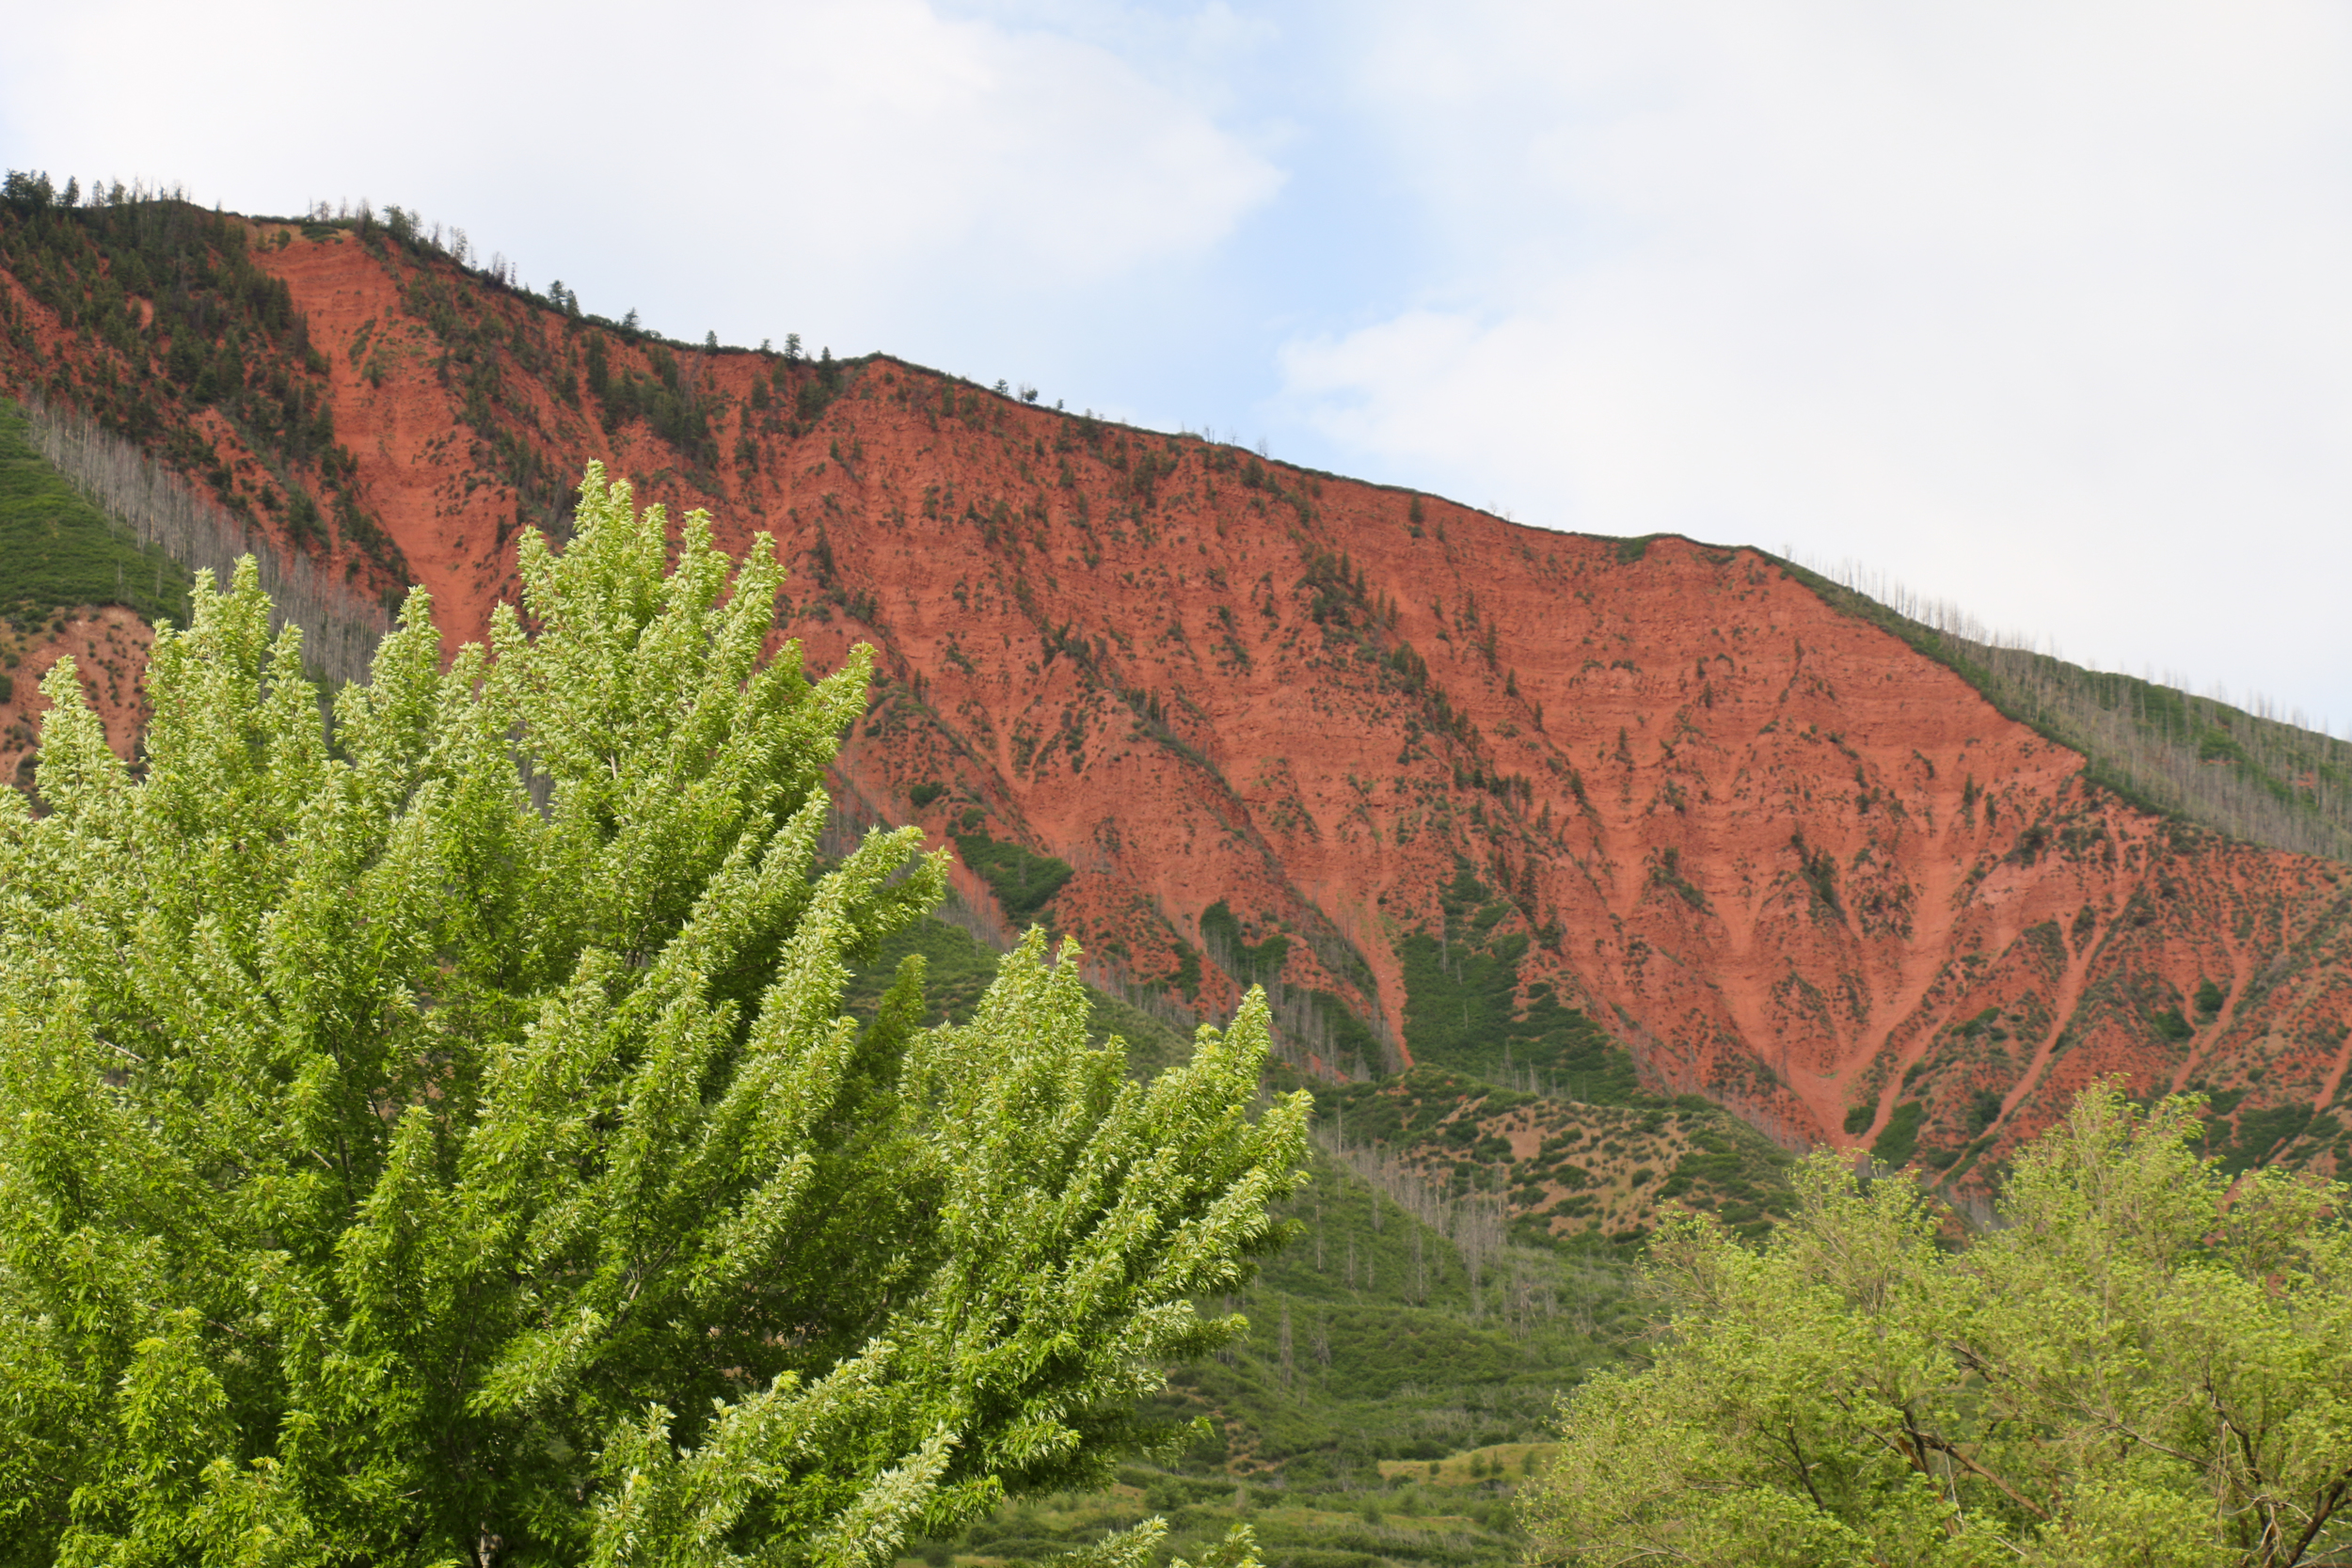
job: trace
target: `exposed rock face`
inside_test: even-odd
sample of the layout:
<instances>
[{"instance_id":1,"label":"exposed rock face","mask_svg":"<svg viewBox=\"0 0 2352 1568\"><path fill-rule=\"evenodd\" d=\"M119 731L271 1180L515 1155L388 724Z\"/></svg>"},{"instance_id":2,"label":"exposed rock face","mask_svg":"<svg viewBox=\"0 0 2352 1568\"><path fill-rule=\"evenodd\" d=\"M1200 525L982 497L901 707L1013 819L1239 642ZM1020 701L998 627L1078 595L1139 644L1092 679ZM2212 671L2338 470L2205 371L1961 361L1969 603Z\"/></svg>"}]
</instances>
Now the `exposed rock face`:
<instances>
[{"instance_id":1,"label":"exposed rock face","mask_svg":"<svg viewBox=\"0 0 2352 1568\"><path fill-rule=\"evenodd\" d=\"M1566 1036L1522 1035L1506 1068L1474 1037L1479 1006L1503 1021L1583 1012L1629 1045L1653 1085L1711 1096L1775 1131L1967 1172L2042 1124L2075 1085L2115 1072L2142 1093L2198 1084L2231 1094L2239 1155L2332 1160L2352 1021L2345 872L2331 863L2240 847L2139 812L2085 784L2080 757L2004 719L1955 674L1824 602L1756 551L1551 534L1434 500L1028 406L886 358L834 367L631 342L400 248L264 229L254 259L287 284L326 368L315 374L366 507L430 592L452 641L478 637L511 582L517 526L550 515L551 481L601 458L646 500L709 507L731 547L768 531L795 571L778 624L822 668L872 642L882 679L842 771L872 807L1021 871L1052 855L1074 869L1045 909L1104 963L1216 1009L1253 975L1282 980L1294 1033L1340 1070L1428 1059L1537 1077L1567 1070ZM18 290L27 320L0 377L67 390L119 350L71 333ZM210 414L215 449L234 455L240 435ZM370 594L375 567L339 554ZM166 394L164 423L198 417Z\"/></svg>"}]
</instances>

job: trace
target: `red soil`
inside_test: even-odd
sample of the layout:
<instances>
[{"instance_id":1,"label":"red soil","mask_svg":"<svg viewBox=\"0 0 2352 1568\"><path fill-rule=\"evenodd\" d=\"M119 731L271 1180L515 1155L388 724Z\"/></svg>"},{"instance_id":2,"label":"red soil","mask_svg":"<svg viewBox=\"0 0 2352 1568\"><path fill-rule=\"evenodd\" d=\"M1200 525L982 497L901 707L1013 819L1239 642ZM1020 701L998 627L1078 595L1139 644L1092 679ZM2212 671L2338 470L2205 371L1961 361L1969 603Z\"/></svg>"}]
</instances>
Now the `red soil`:
<instances>
[{"instance_id":1,"label":"red soil","mask_svg":"<svg viewBox=\"0 0 2352 1568\"><path fill-rule=\"evenodd\" d=\"M143 674L153 632L144 622L121 607L106 606L73 610L56 632L44 628L28 637L0 641L0 646L19 660L10 671L11 695L0 705L0 781L16 780L28 752L36 749L40 721L51 705L39 686L60 657L73 657L84 691L103 721L110 747L128 760L152 711L144 692Z\"/></svg>"},{"instance_id":2,"label":"red soil","mask_svg":"<svg viewBox=\"0 0 2352 1568\"><path fill-rule=\"evenodd\" d=\"M469 420L453 343L411 310L419 277L449 285L498 368L491 429L563 474L600 457L648 500L709 507L732 547L767 530L795 571L787 626L822 668L870 641L883 679L842 772L877 811L947 834L962 812L1078 867L1053 911L1099 958L1141 979L1171 973L1209 905L1226 900L1251 939L1292 931L1286 980L1343 994L1402 1037L1406 1000L1396 939L1438 921L1438 895L1461 861L1518 898L1510 921L1536 937L1521 984L1548 981L1621 1033L1660 1085L1705 1092L1777 1129L1834 1143L1868 1143L1901 1101L1926 1101L1923 1148L1960 1148L1980 1096L1998 1098L1994 1155L2090 1079L2121 1072L2137 1092L2200 1083L2251 1090L2248 1104L2331 1104L2346 1074L2348 902L2340 866L2231 844L2134 810L2086 784L2080 757L2004 719L1955 674L1826 604L1758 554L1662 538L1645 549L1520 527L1447 503L1274 466L1262 485L1245 453L1078 421L883 359L847 372L844 394L807 429L787 425L792 397L815 372L751 353L679 354L683 376L714 402L717 463L699 468L636 421L604 433L593 396L564 400L591 330L441 266L377 257L356 241L292 242L259 257L288 282L329 363L335 419L366 499L430 590L451 642L481 636L491 606L510 594L518 509L512 465ZM2219 1016L2204 1022L2190 997L2204 977L2229 987ZM612 372L651 370L647 352L608 337ZM1421 690L1394 672L1405 644L1426 665ZM1209 968L1201 999L1224 1006L1233 988ZM2157 1022L2169 1009L2197 1028L2176 1042ZM950 787L921 812L908 791L927 782ZM754 383L776 388L777 410L755 407Z\"/></svg>"}]
</instances>

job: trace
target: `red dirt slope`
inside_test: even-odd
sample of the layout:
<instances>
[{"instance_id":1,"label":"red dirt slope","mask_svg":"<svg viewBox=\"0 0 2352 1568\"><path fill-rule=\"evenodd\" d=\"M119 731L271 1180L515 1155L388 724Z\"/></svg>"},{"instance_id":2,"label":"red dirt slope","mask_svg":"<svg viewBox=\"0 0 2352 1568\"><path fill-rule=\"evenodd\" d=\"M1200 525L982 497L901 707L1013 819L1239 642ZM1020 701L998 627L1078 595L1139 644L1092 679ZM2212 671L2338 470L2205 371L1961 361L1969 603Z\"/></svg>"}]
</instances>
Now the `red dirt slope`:
<instances>
[{"instance_id":1,"label":"red dirt slope","mask_svg":"<svg viewBox=\"0 0 2352 1568\"><path fill-rule=\"evenodd\" d=\"M60 657L72 657L86 694L103 721L110 746L127 759L152 713L142 682L152 629L128 610L117 606L92 607L63 615L27 634L0 633L0 661L8 662L9 696L0 703L0 779L29 784L20 770L37 739L40 719L51 705L39 686Z\"/></svg>"},{"instance_id":2,"label":"red dirt slope","mask_svg":"<svg viewBox=\"0 0 2352 1568\"><path fill-rule=\"evenodd\" d=\"M1036 408L889 359L822 368L756 354L665 349L556 312L396 245L281 230L255 258L287 284L326 366L317 376L365 504L427 587L452 641L477 637L510 582L517 526L550 515L551 480L601 457L646 500L709 507L730 545L771 531L796 573L780 622L825 667L861 640L878 647L882 679L843 767L873 809L951 835L975 829L1068 860L1077 873L1050 908L1055 922L1136 980L1187 980L1224 905L1250 944L1281 934L1295 1020L1319 989L1378 1022L1395 1066L1412 1046L1404 939L1444 929L1439 895L1466 867L1491 894L1487 934L1524 938L1518 993L1547 983L1624 1038L1656 1085L1707 1094L1789 1134L1855 1144L1917 1123L1917 1153L1959 1174L2040 1125L2073 1085L2119 1071L2140 1092L2196 1083L2231 1094L2241 1124L2327 1162L2352 1022L2343 867L2233 845L2135 810L2086 784L2080 757L2004 719L1958 676L1824 602L1755 551L1549 534L1441 502ZM38 344L0 356L0 380L74 393L117 349L67 331L20 291ZM1214 960L1199 970L1201 1004L1227 1006L1235 985ZM387 586L336 536L359 590Z\"/></svg>"}]
</instances>

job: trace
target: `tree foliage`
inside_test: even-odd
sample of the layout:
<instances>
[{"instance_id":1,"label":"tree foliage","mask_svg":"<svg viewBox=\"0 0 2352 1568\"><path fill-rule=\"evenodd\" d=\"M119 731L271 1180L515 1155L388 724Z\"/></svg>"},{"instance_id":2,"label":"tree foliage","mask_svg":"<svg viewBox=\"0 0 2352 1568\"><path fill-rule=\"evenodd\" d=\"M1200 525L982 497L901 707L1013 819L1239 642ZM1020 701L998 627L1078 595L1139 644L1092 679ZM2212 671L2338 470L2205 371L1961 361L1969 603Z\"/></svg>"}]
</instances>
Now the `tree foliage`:
<instances>
[{"instance_id":1,"label":"tree foliage","mask_svg":"<svg viewBox=\"0 0 2352 1568\"><path fill-rule=\"evenodd\" d=\"M1577 1563L2142 1565L2146 1568L2280 1568L2352 1559L2352 1242L2339 1216L2346 1189L2273 1169L2236 1184L2189 1151L2199 1132L2194 1101L2169 1100L2144 1115L2111 1088L2093 1088L2018 1159L1995 1227L1958 1250L1939 1243L1937 1218L1906 1181L1861 1181L1826 1153L1803 1166L1801 1212L1765 1245L1751 1249L1706 1220L1685 1219L1659 1234L1651 1272L1672 1312L1664 1342L1649 1369L1597 1378L1563 1402L1564 1448L1525 1505L1543 1559Z\"/></svg>"},{"instance_id":2,"label":"tree foliage","mask_svg":"<svg viewBox=\"0 0 2352 1568\"><path fill-rule=\"evenodd\" d=\"M1031 935L965 1027L922 1030L916 958L862 1028L839 1006L852 966L943 895L944 874L913 830L874 832L835 867L818 861L823 771L867 687L866 654L812 684L793 644L765 657L780 572L766 538L734 572L696 513L673 556L664 519L591 469L570 548L523 539L524 602L444 669L423 594L326 724L293 627L274 635L249 562L225 594L200 577L189 629L157 635L143 773L113 757L66 661L51 676L38 819L13 790L0 800L0 1561L82 1563L877 1563L910 1533L950 1531L1012 1489L1095 1483L1123 1447L1157 1437L1131 1414L1168 1363L1226 1343L1243 1325L1196 1315L1191 1297L1234 1290L1278 1235L1266 1209L1295 1179L1304 1105L1249 1117L1266 1042L1263 1001L1150 1085L1129 1081L1117 1042L1090 1048L1076 966Z\"/></svg>"}]
</instances>

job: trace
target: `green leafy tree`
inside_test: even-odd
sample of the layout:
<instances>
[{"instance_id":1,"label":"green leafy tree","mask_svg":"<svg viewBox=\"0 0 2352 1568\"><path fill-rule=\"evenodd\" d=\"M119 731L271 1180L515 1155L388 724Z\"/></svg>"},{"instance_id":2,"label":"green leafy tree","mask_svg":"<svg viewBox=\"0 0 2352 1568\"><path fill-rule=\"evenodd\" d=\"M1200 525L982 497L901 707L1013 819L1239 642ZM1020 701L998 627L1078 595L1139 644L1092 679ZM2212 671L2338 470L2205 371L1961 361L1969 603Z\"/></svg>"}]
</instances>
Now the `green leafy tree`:
<instances>
[{"instance_id":1,"label":"green leafy tree","mask_svg":"<svg viewBox=\"0 0 2352 1568\"><path fill-rule=\"evenodd\" d=\"M1903 1180L1860 1181L1834 1156L1803 1166L1801 1212L1757 1249L1696 1218L1663 1227L1652 1246L1652 1276L1671 1308L1666 1337L1649 1369L1595 1379L1563 1402L1564 1448L1522 1504L1541 1560L1580 1564L2032 1564L2147 1568L2276 1568L2352 1560L2352 1246L2340 1217L2344 1187L2270 1170L2236 1184L2190 1152L2200 1132L2194 1101L2169 1100L2145 1114L2105 1086L2079 1096L2067 1117L2019 1154L1994 1228L1959 1249L1939 1243L1939 1218Z\"/></svg>"},{"instance_id":2,"label":"green leafy tree","mask_svg":"<svg viewBox=\"0 0 2352 1568\"><path fill-rule=\"evenodd\" d=\"M1148 1085L1128 1079L1118 1043L1090 1048L1076 966L1031 934L965 1028L920 1029L920 960L906 964L869 1025L841 1016L851 968L943 895L944 872L913 830L873 832L836 866L819 863L823 771L867 689L866 654L812 685L792 644L766 658L780 573L766 537L735 571L693 514L673 558L664 519L592 468L567 550L524 536L524 600L444 669L423 594L326 724L292 626L275 636L249 561L225 594L202 580L187 630L157 636L144 772L116 760L66 661L49 677L39 816L11 790L0 806L0 1560L84 1564L880 1563L910 1534L950 1532L1014 1489L1097 1484L1124 1448L1168 1436L1133 1415L1168 1363L1228 1343L1245 1325L1195 1315L1193 1297L1234 1290L1278 1236L1266 1205L1289 1190L1303 1145L1303 1096L1250 1119L1267 1037L1262 999ZM1098 1552L1104 1568L1141 1564L1150 1531Z\"/></svg>"}]
</instances>

